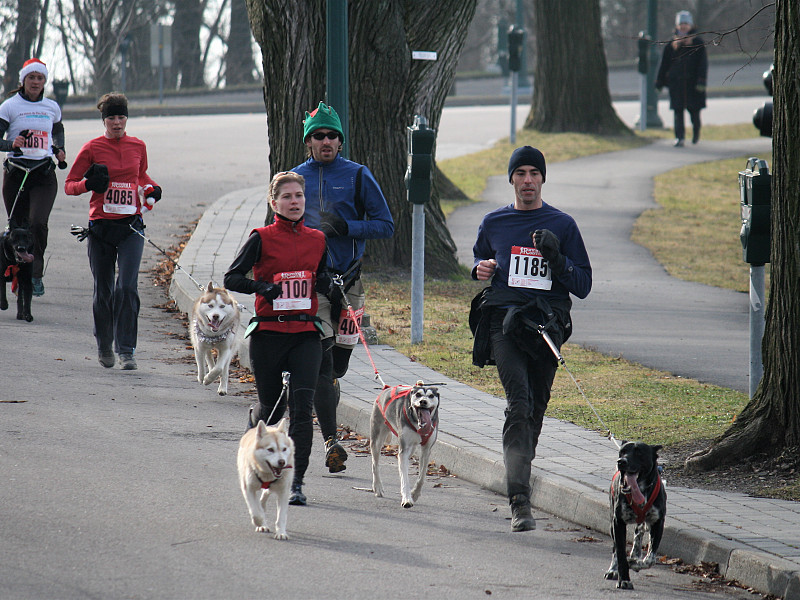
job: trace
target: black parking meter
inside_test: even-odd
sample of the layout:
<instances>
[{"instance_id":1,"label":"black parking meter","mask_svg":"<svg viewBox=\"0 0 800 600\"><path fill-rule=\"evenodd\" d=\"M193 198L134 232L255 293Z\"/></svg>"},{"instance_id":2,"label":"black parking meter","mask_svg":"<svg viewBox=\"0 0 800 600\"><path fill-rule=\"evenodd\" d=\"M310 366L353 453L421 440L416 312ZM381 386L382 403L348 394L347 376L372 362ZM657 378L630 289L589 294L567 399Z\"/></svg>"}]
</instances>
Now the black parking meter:
<instances>
[{"instance_id":1,"label":"black parking meter","mask_svg":"<svg viewBox=\"0 0 800 600\"><path fill-rule=\"evenodd\" d=\"M519 72L521 68L524 37L524 30L516 25L512 25L509 29L508 34L508 66L510 71L515 72Z\"/></svg>"},{"instance_id":2,"label":"black parking meter","mask_svg":"<svg viewBox=\"0 0 800 600\"><path fill-rule=\"evenodd\" d=\"M65 80L53 80L53 90L56 98L56 102L62 107L65 103L68 95L69 85L69 81Z\"/></svg>"},{"instance_id":3,"label":"black parking meter","mask_svg":"<svg viewBox=\"0 0 800 600\"><path fill-rule=\"evenodd\" d=\"M638 72L644 75L648 73L649 67L649 55L652 39L646 35L644 31L640 31L638 39Z\"/></svg>"},{"instance_id":4,"label":"black parking meter","mask_svg":"<svg viewBox=\"0 0 800 600\"><path fill-rule=\"evenodd\" d=\"M408 151L408 166L405 181L408 192L408 200L413 204L426 204L430 198L432 173L432 154L436 131L428 127L426 118L415 114L413 125L407 128Z\"/></svg>"},{"instance_id":5,"label":"black parking meter","mask_svg":"<svg viewBox=\"0 0 800 600\"><path fill-rule=\"evenodd\" d=\"M743 260L752 265L763 265L770 261L771 198L771 175L766 161L751 156L747 162L745 170L739 172L741 226L740 239L743 249Z\"/></svg>"},{"instance_id":6,"label":"black parking meter","mask_svg":"<svg viewBox=\"0 0 800 600\"><path fill-rule=\"evenodd\" d=\"M758 129L761 136L768 137L772 137L773 107L773 101L767 101L759 108L754 111L753 120L754 126ZM765 71L762 77L763 83L770 96L773 96L773 84L774 64L772 64L769 70Z\"/></svg>"}]
</instances>

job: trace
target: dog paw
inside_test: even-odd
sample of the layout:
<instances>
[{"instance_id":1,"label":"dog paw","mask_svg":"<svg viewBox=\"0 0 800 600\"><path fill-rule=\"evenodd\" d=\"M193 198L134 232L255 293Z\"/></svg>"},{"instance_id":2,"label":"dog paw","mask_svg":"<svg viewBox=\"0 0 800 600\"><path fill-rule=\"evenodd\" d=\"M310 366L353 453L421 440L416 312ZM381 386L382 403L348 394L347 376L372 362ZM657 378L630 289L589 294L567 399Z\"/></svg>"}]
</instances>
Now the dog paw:
<instances>
[{"instance_id":1,"label":"dog paw","mask_svg":"<svg viewBox=\"0 0 800 600\"><path fill-rule=\"evenodd\" d=\"M384 494L383 490L381 486L373 486L373 492L375 496L380 498L384 496Z\"/></svg>"},{"instance_id":2,"label":"dog paw","mask_svg":"<svg viewBox=\"0 0 800 600\"><path fill-rule=\"evenodd\" d=\"M10 307L9 306L8 302L0 302L0 310L6 310Z\"/></svg>"},{"instance_id":3,"label":"dog paw","mask_svg":"<svg viewBox=\"0 0 800 600\"><path fill-rule=\"evenodd\" d=\"M213 382L213 381L215 378L210 377L210 374L208 374L203 378L202 382L204 385L208 385Z\"/></svg>"},{"instance_id":4,"label":"dog paw","mask_svg":"<svg viewBox=\"0 0 800 600\"><path fill-rule=\"evenodd\" d=\"M616 584L617 589L625 589L631 590L635 589L631 581L622 581L622 580L617 582L617 586Z\"/></svg>"},{"instance_id":5,"label":"dog paw","mask_svg":"<svg viewBox=\"0 0 800 600\"><path fill-rule=\"evenodd\" d=\"M32 316L33 315L27 314L18 313L16 318L19 320L24 320L27 322L31 322L34 320Z\"/></svg>"},{"instance_id":6,"label":"dog paw","mask_svg":"<svg viewBox=\"0 0 800 600\"><path fill-rule=\"evenodd\" d=\"M273 537L277 540L288 540L289 536L284 532L276 532Z\"/></svg>"},{"instance_id":7,"label":"dog paw","mask_svg":"<svg viewBox=\"0 0 800 600\"><path fill-rule=\"evenodd\" d=\"M223 389L219 388L221 389L218 389L218 395L223 396L227 395L227 388Z\"/></svg>"},{"instance_id":8,"label":"dog paw","mask_svg":"<svg viewBox=\"0 0 800 600\"><path fill-rule=\"evenodd\" d=\"M270 532L269 527L268 527L264 525L260 526L255 526L255 531L259 533L268 533Z\"/></svg>"},{"instance_id":9,"label":"dog paw","mask_svg":"<svg viewBox=\"0 0 800 600\"><path fill-rule=\"evenodd\" d=\"M413 507L414 503L412 500L407 498L408 499L403 499L401 502L402 507L405 508L409 508Z\"/></svg>"},{"instance_id":10,"label":"dog paw","mask_svg":"<svg viewBox=\"0 0 800 600\"><path fill-rule=\"evenodd\" d=\"M612 580L616 581L618 578L618 572L616 571L608 570L604 575L604 579L607 580Z\"/></svg>"}]
</instances>

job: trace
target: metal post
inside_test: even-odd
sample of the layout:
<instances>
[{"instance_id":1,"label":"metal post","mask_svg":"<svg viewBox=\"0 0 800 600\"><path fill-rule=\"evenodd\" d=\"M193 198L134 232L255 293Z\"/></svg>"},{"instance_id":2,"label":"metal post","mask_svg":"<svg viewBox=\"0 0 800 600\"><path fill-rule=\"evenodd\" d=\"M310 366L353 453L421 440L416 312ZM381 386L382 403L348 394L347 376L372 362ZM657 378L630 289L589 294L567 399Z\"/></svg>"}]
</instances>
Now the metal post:
<instances>
[{"instance_id":1,"label":"metal post","mask_svg":"<svg viewBox=\"0 0 800 600\"><path fill-rule=\"evenodd\" d=\"M425 206L421 204L414 204L412 216L412 282L411 315L411 344L417 344L423 342L424 296L424 255L425 233Z\"/></svg>"},{"instance_id":2,"label":"metal post","mask_svg":"<svg viewBox=\"0 0 800 600\"><path fill-rule=\"evenodd\" d=\"M749 379L749 397L753 398L763 375L762 352L762 340L765 326L764 309L764 265L750 265L750 305L749 318L750 340L749 356L750 360Z\"/></svg>"},{"instance_id":3,"label":"metal post","mask_svg":"<svg viewBox=\"0 0 800 600\"><path fill-rule=\"evenodd\" d=\"M641 74L640 79L641 83L640 88L640 113L638 125L640 131L644 131L647 129L648 111L647 97L648 81L648 74Z\"/></svg>"},{"instance_id":4,"label":"metal post","mask_svg":"<svg viewBox=\"0 0 800 600\"><path fill-rule=\"evenodd\" d=\"M340 154L345 158L349 158L349 65L348 48L349 42L347 4L347 0L327 0L326 9L326 70L327 82L326 97L327 103L337 111L341 122L345 141Z\"/></svg>"},{"instance_id":5,"label":"metal post","mask_svg":"<svg viewBox=\"0 0 800 600\"><path fill-rule=\"evenodd\" d=\"M159 104L163 104L164 80L164 26L158 23L158 59L159 81Z\"/></svg>"},{"instance_id":6,"label":"metal post","mask_svg":"<svg viewBox=\"0 0 800 600\"><path fill-rule=\"evenodd\" d=\"M510 144L516 144L516 125L517 103L518 81L519 73L516 71L512 71L511 76L512 87L511 90L511 107L510 130Z\"/></svg>"},{"instance_id":7,"label":"metal post","mask_svg":"<svg viewBox=\"0 0 800 600\"><path fill-rule=\"evenodd\" d=\"M654 128L663 128L663 123L658 114L658 95L654 87L659 59L656 43L651 46L649 66L647 76L647 127ZM658 0L648 0L647 13L647 23L648 21L647 33L651 40L656 40L660 39L657 34L657 24Z\"/></svg>"}]
</instances>

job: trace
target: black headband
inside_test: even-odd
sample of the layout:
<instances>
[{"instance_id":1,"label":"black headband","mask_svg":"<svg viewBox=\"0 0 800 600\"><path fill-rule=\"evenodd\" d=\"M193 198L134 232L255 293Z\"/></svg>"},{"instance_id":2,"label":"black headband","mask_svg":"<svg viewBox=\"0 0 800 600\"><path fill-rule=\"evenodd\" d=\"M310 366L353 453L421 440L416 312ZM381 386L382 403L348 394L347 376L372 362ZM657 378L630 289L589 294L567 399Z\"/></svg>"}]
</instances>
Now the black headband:
<instances>
[{"instance_id":1,"label":"black headband","mask_svg":"<svg viewBox=\"0 0 800 600\"><path fill-rule=\"evenodd\" d=\"M102 120L112 116L128 116L128 111L127 106L118 104L109 106L107 104L102 110Z\"/></svg>"}]
</instances>

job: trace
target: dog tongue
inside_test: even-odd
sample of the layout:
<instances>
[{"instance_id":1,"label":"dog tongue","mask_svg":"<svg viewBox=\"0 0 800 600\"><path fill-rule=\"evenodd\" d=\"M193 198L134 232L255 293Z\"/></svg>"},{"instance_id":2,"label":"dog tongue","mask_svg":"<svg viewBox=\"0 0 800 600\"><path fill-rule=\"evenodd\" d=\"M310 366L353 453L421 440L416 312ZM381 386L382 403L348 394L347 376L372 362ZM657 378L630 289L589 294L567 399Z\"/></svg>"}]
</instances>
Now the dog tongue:
<instances>
[{"instance_id":1,"label":"dog tongue","mask_svg":"<svg viewBox=\"0 0 800 600\"><path fill-rule=\"evenodd\" d=\"M432 423L431 414L429 409L418 409L417 412L419 423L420 434L427 435L431 433L432 429Z\"/></svg>"},{"instance_id":2,"label":"dog tongue","mask_svg":"<svg viewBox=\"0 0 800 600\"><path fill-rule=\"evenodd\" d=\"M29 263L33 262L34 258L35 257L31 254L26 252L22 252L18 254L18 256L24 263Z\"/></svg>"},{"instance_id":3,"label":"dog tongue","mask_svg":"<svg viewBox=\"0 0 800 600\"><path fill-rule=\"evenodd\" d=\"M643 505L646 501L642 493L639 488L636 477L636 474L625 474L625 481L627 485L631 490L631 495L634 502L638 505Z\"/></svg>"}]
</instances>

